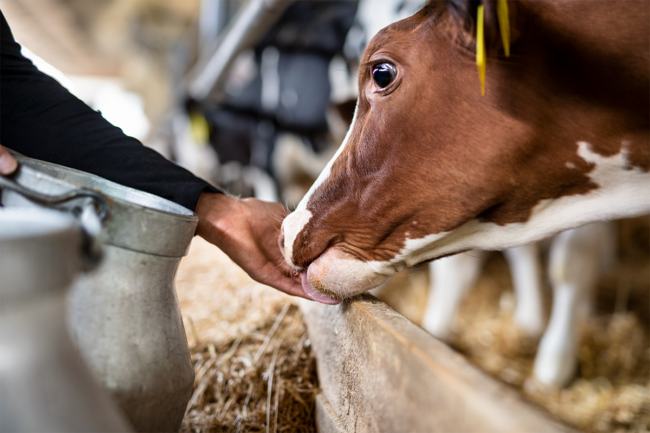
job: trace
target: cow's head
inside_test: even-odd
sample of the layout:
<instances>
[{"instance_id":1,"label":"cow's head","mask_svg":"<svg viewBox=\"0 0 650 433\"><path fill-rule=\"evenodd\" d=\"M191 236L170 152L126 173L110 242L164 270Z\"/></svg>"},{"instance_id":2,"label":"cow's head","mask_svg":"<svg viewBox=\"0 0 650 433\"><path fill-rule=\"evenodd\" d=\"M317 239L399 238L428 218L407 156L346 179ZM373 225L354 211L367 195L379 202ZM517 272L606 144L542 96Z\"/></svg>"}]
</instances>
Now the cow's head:
<instances>
[{"instance_id":1,"label":"cow's head","mask_svg":"<svg viewBox=\"0 0 650 433\"><path fill-rule=\"evenodd\" d=\"M625 146L627 166L647 172L650 164L647 152L648 112L647 30L648 8L637 11L585 10L607 2L574 2L563 10L551 4L509 2L513 55L506 59L501 49L494 2L485 1L488 53L486 95L481 96L475 56L475 1L431 2L413 16L383 29L368 45L359 68L359 97L355 117L343 145L295 211L285 219L280 244L288 264L302 274L304 288L315 300L332 303L376 287L395 272L418 263L473 248L500 249L532 241L589 220L588 216L580 217L571 199L588 195L600 187L594 178L599 158L614 157ZM597 37L610 31L623 32L629 46L623 48L610 41L596 47ZM548 215L560 201L573 215L567 223L552 222ZM630 53L645 56L645 64L606 66ZM603 13L596 29L589 26L591 13ZM622 30L616 22L624 14L628 28ZM628 81L615 79L622 69Z\"/></svg>"}]
</instances>

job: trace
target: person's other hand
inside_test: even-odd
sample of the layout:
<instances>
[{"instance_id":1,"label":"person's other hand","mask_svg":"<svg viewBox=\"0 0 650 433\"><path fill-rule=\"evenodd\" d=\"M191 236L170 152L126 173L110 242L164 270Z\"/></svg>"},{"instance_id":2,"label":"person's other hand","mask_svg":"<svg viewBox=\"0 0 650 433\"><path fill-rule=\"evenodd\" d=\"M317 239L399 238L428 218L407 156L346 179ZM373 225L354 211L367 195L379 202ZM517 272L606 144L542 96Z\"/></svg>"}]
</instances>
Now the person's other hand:
<instances>
[{"instance_id":1,"label":"person's other hand","mask_svg":"<svg viewBox=\"0 0 650 433\"><path fill-rule=\"evenodd\" d=\"M283 219L287 214L287 210L280 204L261 201L251 198L242 200L216 193L203 193L200 197L195 211L199 216L197 234L221 249L256 281L273 287L288 294L309 299L303 291L302 285L297 277L292 277L292 272L287 266L278 247L279 230Z\"/></svg>"},{"instance_id":2,"label":"person's other hand","mask_svg":"<svg viewBox=\"0 0 650 433\"><path fill-rule=\"evenodd\" d=\"M0 175L7 175L11 174L16 170L17 166L17 162L9 152L0 144Z\"/></svg>"}]
</instances>

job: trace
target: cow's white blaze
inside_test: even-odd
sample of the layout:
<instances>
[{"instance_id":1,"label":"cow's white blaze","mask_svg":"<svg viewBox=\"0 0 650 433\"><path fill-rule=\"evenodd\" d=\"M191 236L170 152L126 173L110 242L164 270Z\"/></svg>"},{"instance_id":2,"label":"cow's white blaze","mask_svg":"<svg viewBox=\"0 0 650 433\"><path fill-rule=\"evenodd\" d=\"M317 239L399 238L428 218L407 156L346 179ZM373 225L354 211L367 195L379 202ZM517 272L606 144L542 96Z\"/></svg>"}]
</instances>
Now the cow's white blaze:
<instances>
[{"instance_id":1,"label":"cow's white blaze","mask_svg":"<svg viewBox=\"0 0 650 433\"><path fill-rule=\"evenodd\" d=\"M341 145L337 151L320 174L305 196L302 198L295 211L306 210L307 203L314 192L330 175L332 165L342 152L348 143L351 132L354 128L356 119L357 117L358 105L356 106L351 124Z\"/></svg>"},{"instance_id":2,"label":"cow's white blaze","mask_svg":"<svg viewBox=\"0 0 650 433\"><path fill-rule=\"evenodd\" d=\"M285 260L290 267L299 272L302 270L298 268L292 263L293 251L293 244L298 234L308 222L312 215L306 208L309 199L317 188L328 178L331 172L331 166L341 153L345 147L349 139L350 134L354 127L357 113L356 107L351 125L341 145L337 151L320 174L307 193L300 202L294 212L285 218L282 224L282 230L284 234L284 246L283 251Z\"/></svg>"},{"instance_id":3,"label":"cow's white blaze","mask_svg":"<svg viewBox=\"0 0 650 433\"><path fill-rule=\"evenodd\" d=\"M288 265L290 267L295 271L300 272L301 270L292 263L293 251L293 243L299 233L312 216L311 212L307 210L297 210L285 218L282 225L282 229L284 236L283 254Z\"/></svg>"}]
</instances>

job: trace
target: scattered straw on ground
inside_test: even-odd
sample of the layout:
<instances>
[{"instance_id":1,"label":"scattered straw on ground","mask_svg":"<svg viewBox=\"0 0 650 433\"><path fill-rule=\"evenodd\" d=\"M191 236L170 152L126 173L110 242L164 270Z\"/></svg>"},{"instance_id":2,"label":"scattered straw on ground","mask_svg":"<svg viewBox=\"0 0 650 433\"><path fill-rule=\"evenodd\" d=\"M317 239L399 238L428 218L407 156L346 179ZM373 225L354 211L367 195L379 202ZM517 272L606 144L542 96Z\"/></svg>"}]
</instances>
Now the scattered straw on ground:
<instances>
[{"instance_id":1,"label":"scattered straw on ground","mask_svg":"<svg viewBox=\"0 0 650 433\"><path fill-rule=\"evenodd\" d=\"M649 336L650 248L648 218L642 218L619 224L618 264L611 276L602 279L598 288L596 316L582 326L579 350L579 377L566 388L542 391L528 386L527 397L545 408L551 413L568 424L583 431L598 432L648 431L650 427L650 341ZM531 374L538 342L521 334L512 324L512 312L514 301L508 267L502 256L496 254L487 261L482 275L471 293L462 303L453 346L484 371L523 392L524 385ZM428 285L425 268L402 275L380 297L416 323L421 323L428 292ZM546 294L547 311L550 304L551 292Z\"/></svg>"},{"instance_id":2,"label":"scattered straw on ground","mask_svg":"<svg viewBox=\"0 0 650 433\"><path fill-rule=\"evenodd\" d=\"M314 412L317 383L314 358L311 354L309 340L299 311L288 296L254 282L222 253L201 239L195 238L189 254L181 263L176 282L179 300L191 349L196 376L193 392L182 427L181 432L307 432L315 430Z\"/></svg>"}]
</instances>

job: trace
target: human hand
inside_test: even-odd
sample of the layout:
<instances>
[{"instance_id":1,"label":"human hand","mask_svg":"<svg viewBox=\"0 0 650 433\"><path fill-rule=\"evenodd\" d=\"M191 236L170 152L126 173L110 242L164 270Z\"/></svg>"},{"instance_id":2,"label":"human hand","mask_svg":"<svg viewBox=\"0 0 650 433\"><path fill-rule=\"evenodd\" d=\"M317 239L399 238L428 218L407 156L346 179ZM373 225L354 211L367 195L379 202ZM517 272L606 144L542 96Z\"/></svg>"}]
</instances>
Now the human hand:
<instances>
[{"instance_id":1,"label":"human hand","mask_svg":"<svg viewBox=\"0 0 650 433\"><path fill-rule=\"evenodd\" d=\"M195 211L199 216L197 234L224 251L232 260L249 274L254 280L273 287L288 294L310 299L304 292L298 277L292 277L292 271L287 267L278 245L279 228L287 212L283 206L277 203L266 202L251 198L242 200L216 193L203 193L200 197Z\"/></svg>"},{"instance_id":2,"label":"human hand","mask_svg":"<svg viewBox=\"0 0 650 433\"><path fill-rule=\"evenodd\" d=\"M17 162L9 152L0 144L0 175L8 175L12 173L16 170L17 166Z\"/></svg>"}]
</instances>

